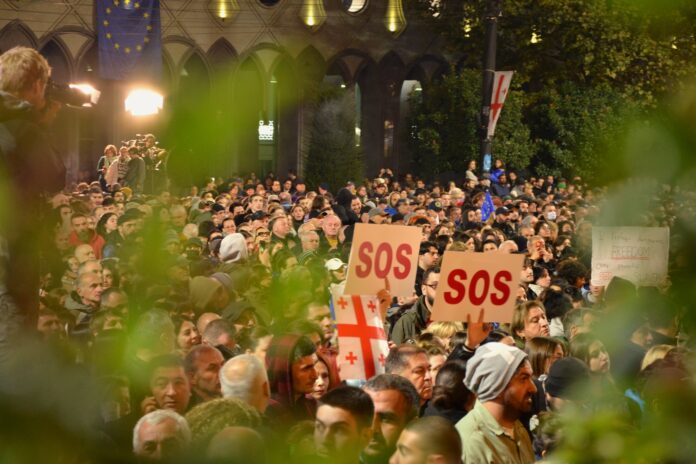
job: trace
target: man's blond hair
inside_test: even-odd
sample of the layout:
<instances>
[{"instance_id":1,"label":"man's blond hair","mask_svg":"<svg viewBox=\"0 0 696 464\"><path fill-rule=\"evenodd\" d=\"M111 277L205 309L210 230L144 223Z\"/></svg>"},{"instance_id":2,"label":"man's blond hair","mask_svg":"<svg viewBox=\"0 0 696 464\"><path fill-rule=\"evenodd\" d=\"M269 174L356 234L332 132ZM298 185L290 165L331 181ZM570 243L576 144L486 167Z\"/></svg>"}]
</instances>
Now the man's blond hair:
<instances>
[{"instance_id":1,"label":"man's blond hair","mask_svg":"<svg viewBox=\"0 0 696 464\"><path fill-rule=\"evenodd\" d=\"M15 47L0 55L0 90L16 95L31 89L36 81L47 82L51 72L51 68L47 61L39 52L34 49L26 47Z\"/></svg>"}]
</instances>

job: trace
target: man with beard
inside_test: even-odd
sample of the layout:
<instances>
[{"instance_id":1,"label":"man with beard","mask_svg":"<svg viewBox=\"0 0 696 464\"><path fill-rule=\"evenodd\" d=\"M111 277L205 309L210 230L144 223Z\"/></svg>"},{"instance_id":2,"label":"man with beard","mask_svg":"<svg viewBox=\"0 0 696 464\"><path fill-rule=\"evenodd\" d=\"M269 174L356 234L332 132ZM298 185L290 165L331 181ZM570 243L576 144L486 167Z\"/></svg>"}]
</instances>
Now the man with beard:
<instances>
[{"instance_id":1,"label":"man with beard","mask_svg":"<svg viewBox=\"0 0 696 464\"><path fill-rule=\"evenodd\" d=\"M87 217L84 214L74 213L71 218L72 231L69 237L69 243L73 246L77 246L83 244L87 244L91 246L97 259L101 259L102 252L105 242L104 238L97 234L94 230L89 228Z\"/></svg>"},{"instance_id":2,"label":"man with beard","mask_svg":"<svg viewBox=\"0 0 696 464\"><path fill-rule=\"evenodd\" d=\"M369 443L362 452L361 462L368 464L386 464L396 448L396 443L403 428L418 415L420 399L414 386L406 379L400 376L391 374L381 374L370 379L362 389L371 397L374 405L374 416L372 424L373 435Z\"/></svg>"},{"instance_id":3,"label":"man with beard","mask_svg":"<svg viewBox=\"0 0 696 464\"><path fill-rule=\"evenodd\" d=\"M503 462L519 464L533 463L535 459L529 435L519 420L520 416L531 409L533 397L537 391L533 378L533 372L526 354L517 348L500 343L492 342L481 346L467 363L465 386L479 397L474 409L455 425L463 442L462 460L463 464L474 463L498 463Z\"/></svg>"},{"instance_id":4,"label":"man with beard","mask_svg":"<svg viewBox=\"0 0 696 464\"><path fill-rule=\"evenodd\" d=\"M401 317L395 322L390 336L391 340L397 345L408 342L410 340L415 341L420 334L427 326L430 320L431 310L434 304L436 292L440 276L440 268L436 266L428 269L424 272L421 288L422 295L418 299L412 307L403 312Z\"/></svg>"}]
</instances>

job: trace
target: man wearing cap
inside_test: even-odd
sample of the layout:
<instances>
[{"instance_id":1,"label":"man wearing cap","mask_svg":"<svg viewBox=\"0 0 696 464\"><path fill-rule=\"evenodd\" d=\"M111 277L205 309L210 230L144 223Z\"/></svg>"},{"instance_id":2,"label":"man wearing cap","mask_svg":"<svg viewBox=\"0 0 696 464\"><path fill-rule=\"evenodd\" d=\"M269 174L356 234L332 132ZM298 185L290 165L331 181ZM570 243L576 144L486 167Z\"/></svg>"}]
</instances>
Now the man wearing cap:
<instances>
[{"instance_id":1,"label":"man wearing cap","mask_svg":"<svg viewBox=\"0 0 696 464\"><path fill-rule=\"evenodd\" d=\"M329 290L331 294L335 293L341 295L345 287L346 271L346 264L342 262L342 260L338 258L333 258L326 261L325 266L331 277L331 282L329 286Z\"/></svg>"},{"instance_id":2,"label":"man wearing cap","mask_svg":"<svg viewBox=\"0 0 696 464\"><path fill-rule=\"evenodd\" d=\"M131 209L118 218L118 226L117 230L110 234L106 243L103 248L102 253L103 258L110 258L115 257L125 242L129 240L137 230L138 224L137 224L140 214Z\"/></svg>"},{"instance_id":3,"label":"man wearing cap","mask_svg":"<svg viewBox=\"0 0 696 464\"><path fill-rule=\"evenodd\" d=\"M500 343L492 342L479 347L472 358L467 363L465 386L478 396L475 408L455 425L463 442L462 463L503 463L526 464L536 462L529 435L518 418L531 409L533 395L538 391L533 382L533 372L526 354L517 348Z\"/></svg>"},{"instance_id":4,"label":"man wearing cap","mask_svg":"<svg viewBox=\"0 0 696 464\"><path fill-rule=\"evenodd\" d=\"M495 209L495 222L494 227L500 230L505 234L506 238L510 238L515 234L514 230L508 221L509 212L508 208L502 206Z\"/></svg>"},{"instance_id":5,"label":"man wearing cap","mask_svg":"<svg viewBox=\"0 0 696 464\"><path fill-rule=\"evenodd\" d=\"M381 209L376 207L371 209L368 214L369 222L376 224L381 224L385 223L389 215Z\"/></svg>"}]
</instances>

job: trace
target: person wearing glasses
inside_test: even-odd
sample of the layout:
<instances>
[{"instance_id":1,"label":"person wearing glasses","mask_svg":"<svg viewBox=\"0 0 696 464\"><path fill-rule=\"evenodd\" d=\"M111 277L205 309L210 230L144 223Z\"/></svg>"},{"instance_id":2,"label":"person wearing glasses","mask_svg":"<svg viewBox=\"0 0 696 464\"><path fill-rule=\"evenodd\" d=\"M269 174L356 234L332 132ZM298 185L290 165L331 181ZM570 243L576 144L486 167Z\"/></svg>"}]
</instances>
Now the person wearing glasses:
<instances>
[{"instance_id":1,"label":"person wearing glasses","mask_svg":"<svg viewBox=\"0 0 696 464\"><path fill-rule=\"evenodd\" d=\"M422 294L410 308L402 307L397 314L402 314L394 324L391 333L391 340L397 345L408 342L414 342L430 322L431 310L434 304L436 292L440 276L440 268L436 266L428 269L424 272L421 288Z\"/></svg>"}]
</instances>

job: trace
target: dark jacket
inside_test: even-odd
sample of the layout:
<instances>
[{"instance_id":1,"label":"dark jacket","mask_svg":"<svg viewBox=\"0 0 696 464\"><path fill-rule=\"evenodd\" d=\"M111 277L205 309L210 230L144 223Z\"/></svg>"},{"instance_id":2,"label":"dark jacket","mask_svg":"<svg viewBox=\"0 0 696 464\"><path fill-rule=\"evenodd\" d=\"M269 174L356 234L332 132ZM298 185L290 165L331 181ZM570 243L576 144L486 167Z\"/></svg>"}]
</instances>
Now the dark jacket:
<instances>
[{"instance_id":1,"label":"dark jacket","mask_svg":"<svg viewBox=\"0 0 696 464\"><path fill-rule=\"evenodd\" d=\"M46 204L42 197L43 193L54 193L62 189L65 183L65 168L50 142L48 134L37 122L37 114L30 103L18 99L4 92L0 92L0 171L7 179L3 193L3 204L13 205L12 215L0 222L0 234L7 242L9 257L7 282L8 296L14 300L22 312L29 316L26 320L27 325L34 325L38 300L39 275L40 271L39 256L37 244L52 242L51 227L37 227L37 219L46 208Z\"/></svg>"},{"instance_id":2,"label":"dark jacket","mask_svg":"<svg viewBox=\"0 0 696 464\"><path fill-rule=\"evenodd\" d=\"M146 172L146 168L145 161L139 157L135 157L129 161L128 171L124 180L124 185L131 188L136 193L141 193L144 187Z\"/></svg>"},{"instance_id":3,"label":"dark jacket","mask_svg":"<svg viewBox=\"0 0 696 464\"><path fill-rule=\"evenodd\" d=\"M391 333L391 340L398 345L410 341L415 341L423 330L426 328L430 317L430 311L425 304L425 296L421 296L412 307L407 310L394 324Z\"/></svg>"},{"instance_id":4,"label":"dark jacket","mask_svg":"<svg viewBox=\"0 0 696 464\"><path fill-rule=\"evenodd\" d=\"M293 389L292 368L293 361L292 356L300 337L299 335L285 335L274 338L266 357L266 362L269 379L269 384L273 400L269 405L266 411L266 415L275 424L280 427L287 427L299 421L306 420L313 420L318 405L313 398L306 398L303 394L297 398Z\"/></svg>"}]
</instances>

